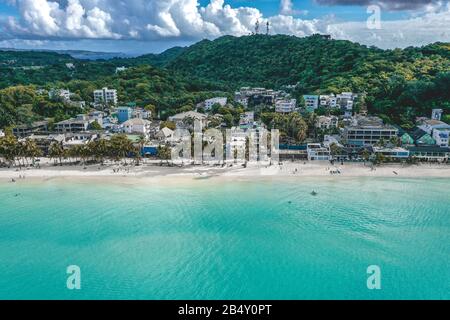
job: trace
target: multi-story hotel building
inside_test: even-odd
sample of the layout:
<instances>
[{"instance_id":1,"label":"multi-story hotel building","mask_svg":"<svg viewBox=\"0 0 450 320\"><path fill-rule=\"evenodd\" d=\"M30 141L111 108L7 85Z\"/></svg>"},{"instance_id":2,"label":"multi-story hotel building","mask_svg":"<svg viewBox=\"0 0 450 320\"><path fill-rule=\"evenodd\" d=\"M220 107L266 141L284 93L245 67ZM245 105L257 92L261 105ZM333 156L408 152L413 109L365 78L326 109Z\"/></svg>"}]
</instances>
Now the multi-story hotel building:
<instances>
[{"instance_id":1,"label":"multi-story hotel building","mask_svg":"<svg viewBox=\"0 0 450 320\"><path fill-rule=\"evenodd\" d=\"M392 138L397 136L399 130L393 126L384 124L380 118L376 117L355 117L353 123L349 126L345 127L343 136L346 141L346 143L349 147L353 147L355 148L367 146L372 146L381 140L388 141Z\"/></svg>"},{"instance_id":2,"label":"multi-story hotel building","mask_svg":"<svg viewBox=\"0 0 450 320\"><path fill-rule=\"evenodd\" d=\"M109 89L105 87L100 90L95 90L94 93L94 102L97 104L101 104L103 103L111 105L116 105L118 102L117 94L117 90L111 89Z\"/></svg>"}]
</instances>

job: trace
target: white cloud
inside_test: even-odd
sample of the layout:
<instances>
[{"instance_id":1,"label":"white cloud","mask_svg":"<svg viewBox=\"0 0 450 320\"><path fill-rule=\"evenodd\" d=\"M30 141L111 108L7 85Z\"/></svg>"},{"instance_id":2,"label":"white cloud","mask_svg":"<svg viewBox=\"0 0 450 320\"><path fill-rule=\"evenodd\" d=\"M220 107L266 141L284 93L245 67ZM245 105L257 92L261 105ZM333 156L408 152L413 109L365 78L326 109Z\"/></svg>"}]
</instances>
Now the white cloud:
<instances>
[{"instance_id":1,"label":"white cloud","mask_svg":"<svg viewBox=\"0 0 450 320\"><path fill-rule=\"evenodd\" d=\"M18 39L59 40L82 39L105 39L151 41L169 40L192 41L204 38L215 38L227 34L239 36L249 34L253 31L257 19L263 25L269 20L272 34L288 34L303 36L319 33L327 33L338 39L346 39L372 45L387 47L415 45L438 41L450 41L449 29L450 23L450 6L435 1L422 13L403 20L382 22L383 30L369 30L364 22L335 22L332 18L312 19L303 19L292 16L298 13L294 8L292 0L280 0L280 14L265 18L258 8L244 7L232 7L221 0L212 0L204 7L200 6L198 0L16 0L0 0L16 6L19 12L19 18L0 19L0 25L3 30L0 39Z\"/></svg>"},{"instance_id":2,"label":"white cloud","mask_svg":"<svg viewBox=\"0 0 450 320\"><path fill-rule=\"evenodd\" d=\"M323 5L352 5L361 6L378 5L383 9L395 11L396 10L422 10L424 7L437 6L441 5L444 0L315 0L318 4Z\"/></svg>"},{"instance_id":3,"label":"white cloud","mask_svg":"<svg viewBox=\"0 0 450 320\"><path fill-rule=\"evenodd\" d=\"M197 0L130 0L126 1L108 0L69 0L65 1L49 0L16 0L15 4L20 12L20 19L11 18L4 27L8 33L18 36L31 36L71 38L134 39L154 39L175 37L184 38L194 38L215 37L226 34L242 35L249 33L257 19L263 17L258 9L245 7L233 8L229 5L225 5L223 0L211 0L207 6L200 8Z\"/></svg>"},{"instance_id":4,"label":"white cloud","mask_svg":"<svg viewBox=\"0 0 450 320\"><path fill-rule=\"evenodd\" d=\"M82 0L68 0L66 6L62 7L59 2L44 0L15 0L15 4L19 10L20 16L20 20L10 16L7 24L3 26L7 32L13 35L26 37L31 36L58 38L106 38L115 39L120 38L120 35L112 31L115 22L110 14L96 6L92 7L83 6Z\"/></svg>"},{"instance_id":5,"label":"white cloud","mask_svg":"<svg viewBox=\"0 0 450 320\"><path fill-rule=\"evenodd\" d=\"M330 24L327 28L327 32L331 34L336 38L349 40L369 45L374 45L383 48L389 48L426 45L430 43L439 41L444 42L450 42L450 3L440 11L432 10L422 15L403 20L385 21L381 21L381 29L368 29L365 22L347 22L334 24Z\"/></svg>"},{"instance_id":6,"label":"white cloud","mask_svg":"<svg viewBox=\"0 0 450 320\"><path fill-rule=\"evenodd\" d=\"M292 0L281 0L280 3L280 14L283 15L296 15L304 13L303 11L298 10L294 9L294 5Z\"/></svg>"}]
</instances>

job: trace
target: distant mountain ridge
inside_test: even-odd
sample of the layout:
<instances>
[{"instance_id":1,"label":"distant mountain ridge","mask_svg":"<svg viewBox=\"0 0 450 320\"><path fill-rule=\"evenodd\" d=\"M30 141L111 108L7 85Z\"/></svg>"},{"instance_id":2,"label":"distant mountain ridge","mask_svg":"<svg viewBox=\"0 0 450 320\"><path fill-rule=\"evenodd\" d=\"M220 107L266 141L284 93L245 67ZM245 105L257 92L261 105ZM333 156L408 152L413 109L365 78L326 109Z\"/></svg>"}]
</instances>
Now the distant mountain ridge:
<instances>
[{"instance_id":1,"label":"distant mountain ridge","mask_svg":"<svg viewBox=\"0 0 450 320\"><path fill-rule=\"evenodd\" d=\"M129 54L118 52L99 52L83 50L58 50L42 49L30 50L26 49L4 48L0 48L0 52L29 52L50 53L54 53L62 55L68 55L75 59L84 60L108 60L116 58L132 58L138 56L136 55Z\"/></svg>"},{"instance_id":2,"label":"distant mountain ridge","mask_svg":"<svg viewBox=\"0 0 450 320\"><path fill-rule=\"evenodd\" d=\"M136 56L136 55L118 52L95 52L79 50L63 50L59 51L55 51L63 54L68 54L72 57L76 59L87 60L108 60L118 58L132 58Z\"/></svg>"}]
</instances>

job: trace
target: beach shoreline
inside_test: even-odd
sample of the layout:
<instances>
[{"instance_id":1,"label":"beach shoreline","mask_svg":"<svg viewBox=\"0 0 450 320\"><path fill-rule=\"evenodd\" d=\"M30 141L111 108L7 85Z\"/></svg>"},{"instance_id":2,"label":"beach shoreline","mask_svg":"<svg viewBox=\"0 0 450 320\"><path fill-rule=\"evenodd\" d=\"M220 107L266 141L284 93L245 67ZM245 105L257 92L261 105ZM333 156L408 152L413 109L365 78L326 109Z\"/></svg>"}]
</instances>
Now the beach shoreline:
<instances>
[{"instance_id":1,"label":"beach shoreline","mask_svg":"<svg viewBox=\"0 0 450 320\"><path fill-rule=\"evenodd\" d=\"M302 178L334 178L381 177L386 178L390 177L399 178L450 178L450 165L440 164L429 164L425 163L417 165L391 164L386 164L372 168L369 164L357 163L348 163L332 165L328 162L286 162L281 165L271 165L250 164L245 167L236 164L231 167L199 166L172 167L159 165L155 163L138 166L119 166L114 164L81 166L43 166L39 169L35 168L0 168L0 183L43 180L62 179L67 181L74 180L97 180L139 182L147 180L160 183L167 182L175 182L199 180L242 180Z\"/></svg>"}]
</instances>

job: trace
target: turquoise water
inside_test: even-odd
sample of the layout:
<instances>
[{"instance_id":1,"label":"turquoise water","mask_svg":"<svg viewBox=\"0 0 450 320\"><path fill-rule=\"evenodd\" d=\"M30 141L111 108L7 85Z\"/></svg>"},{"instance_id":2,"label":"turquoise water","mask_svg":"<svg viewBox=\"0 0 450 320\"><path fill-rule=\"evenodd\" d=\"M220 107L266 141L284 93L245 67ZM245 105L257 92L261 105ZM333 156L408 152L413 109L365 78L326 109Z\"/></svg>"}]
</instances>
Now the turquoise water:
<instances>
[{"instance_id":1,"label":"turquoise water","mask_svg":"<svg viewBox=\"0 0 450 320\"><path fill-rule=\"evenodd\" d=\"M450 179L318 179L305 180L241 182L218 182L213 179L180 184L157 185L115 184L107 179L104 183L50 181L39 183L0 184L0 299L450 299ZM81 269L81 290L71 291L66 288L66 267L77 264ZM382 273L382 290L368 290L366 269L370 265L379 265ZM313 189L319 192L316 198L310 194Z\"/></svg>"}]
</instances>

